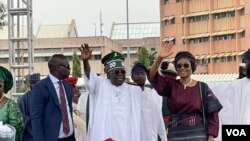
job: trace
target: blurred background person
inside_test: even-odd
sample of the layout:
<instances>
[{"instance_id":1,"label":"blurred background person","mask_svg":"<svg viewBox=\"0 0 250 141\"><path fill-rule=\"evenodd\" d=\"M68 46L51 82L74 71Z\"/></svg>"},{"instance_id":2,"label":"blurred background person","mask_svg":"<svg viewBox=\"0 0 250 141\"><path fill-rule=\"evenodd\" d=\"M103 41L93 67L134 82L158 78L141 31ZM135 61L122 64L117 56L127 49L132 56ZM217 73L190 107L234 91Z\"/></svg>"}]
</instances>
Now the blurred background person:
<instances>
[{"instance_id":1,"label":"blurred background person","mask_svg":"<svg viewBox=\"0 0 250 141\"><path fill-rule=\"evenodd\" d=\"M244 78L246 75L246 65L243 60L241 64L240 62L239 69L239 75L238 79Z\"/></svg>"},{"instance_id":2,"label":"blurred background person","mask_svg":"<svg viewBox=\"0 0 250 141\"><path fill-rule=\"evenodd\" d=\"M73 117L74 120L73 120L75 127L74 125L75 135L76 141L85 141L86 139L86 123L82 114L83 113L81 105L82 107L82 99L80 99L81 95L79 88L76 86L78 79L77 77L69 77L65 79L67 81L71 84L73 93L73 112L74 110ZM86 108L86 106L84 107ZM86 110L85 111L86 112Z\"/></svg>"},{"instance_id":3,"label":"blurred background person","mask_svg":"<svg viewBox=\"0 0 250 141\"><path fill-rule=\"evenodd\" d=\"M18 104L19 107L21 112L22 112L24 127L23 137L23 141L32 141L33 137L32 133L31 120L30 115L29 104L30 92L35 85L40 81L40 73L33 73L28 75L28 82L29 90L19 99Z\"/></svg>"},{"instance_id":4,"label":"blurred background person","mask_svg":"<svg viewBox=\"0 0 250 141\"><path fill-rule=\"evenodd\" d=\"M71 84L73 93L73 100L72 98L73 102L73 109L76 110L77 109L77 105L79 100L79 98L81 94L79 89L76 85L76 84L78 80L78 78L76 77L69 77L65 79L67 81Z\"/></svg>"},{"instance_id":5,"label":"blurred background person","mask_svg":"<svg viewBox=\"0 0 250 141\"><path fill-rule=\"evenodd\" d=\"M158 134L161 140L162 141L167 141L167 138L164 123L161 109L162 107L162 99L157 93L155 90L144 86L147 78L147 73L148 71L146 67L141 63L136 63L132 68L131 73L133 82L137 84L137 86L140 86L142 90L142 94L141 95L142 99L141 122L141 141L157 141L158 139Z\"/></svg>"}]
</instances>

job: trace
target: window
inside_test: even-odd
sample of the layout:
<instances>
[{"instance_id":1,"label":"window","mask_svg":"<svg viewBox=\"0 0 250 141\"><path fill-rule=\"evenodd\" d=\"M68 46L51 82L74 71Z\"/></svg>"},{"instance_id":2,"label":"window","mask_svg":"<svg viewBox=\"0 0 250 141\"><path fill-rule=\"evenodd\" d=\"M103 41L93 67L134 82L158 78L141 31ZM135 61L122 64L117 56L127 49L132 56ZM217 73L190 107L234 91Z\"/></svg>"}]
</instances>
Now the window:
<instances>
[{"instance_id":1,"label":"window","mask_svg":"<svg viewBox=\"0 0 250 141\"><path fill-rule=\"evenodd\" d=\"M172 24L175 24L175 18L174 18L170 20L171 25Z\"/></svg>"},{"instance_id":2,"label":"window","mask_svg":"<svg viewBox=\"0 0 250 141\"><path fill-rule=\"evenodd\" d=\"M227 17L234 17L235 16L235 12L233 10L232 12L228 12L227 15Z\"/></svg>"},{"instance_id":3,"label":"window","mask_svg":"<svg viewBox=\"0 0 250 141\"><path fill-rule=\"evenodd\" d=\"M209 16L207 15L203 15L202 17L201 15L201 20L204 21L209 20Z\"/></svg>"},{"instance_id":4,"label":"window","mask_svg":"<svg viewBox=\"0 0 250 141\"><path fill-rule=\"evenodd\" d=\"M209 42L209 37L204 37L203 39L202 37L202 42Z\"/></svg>"},{"instance_id":5,"label":"window","mask_svg":"<svg viewBox=\"0 0 250 141\"><path fill-rule=\"evenodd\" d=\"M235 11L232 11L228 12L218 13L214 15L214 18L217 19L229 17L235 17Z\"/></svg>"},{"instance_id":6,"label":"window","mask_svg":"<svg viewBox=\"0 0 250 141\"><path fill-rule=\"evenodd\" d=\"M59 48L53 48L51 49L52 53L61 53L61 49ZM71 52L72 52L72 51L71 50Z\"/></svg>"},{"instance_id":7,"label":"window","mask_svg":"<svg viewBox=\"0 0 250 141\"><path fill-rule=\"evenodd\" d=\"M233 56L228 56L227 59L228 63L229 62L233 61Z\"/></svg>"},{"instance_id":8,"label":"window","mask_svg":"<svg viewBox=\"0 0 250 141\"><path fill-rule=\"evenodd\" d=\"M222 57L221 60L221 62L226 62L226 57Z\"/></svg>"},{"instance_id":9,"label":"window","mask_svg":"<svg viewBox=\"0 0 250 141\"><path fill-rule=\"evenodd\" d=\"M163 0L163 1L165 5L168 4L169 4L169 0Z\"/></svg>"},{"instance_id":10,"label":"window","mask_svg":"<svg viewBox=\"0 0 250 141\"><path fill-rule=\"evenodd\" d=\"M45 62L49 61L50 57L46 57L44 58Z\"/></svg>"},{"instance_id":11,"label":"window","mask_svg":"<svg viewBox=\"0 0 250 141\"><path fill-rule=\"evenodd\" d=\"M214 58L214 62L217 63L221 62L220 61L220 59L218 58Z\"/></svg>"},{"instance_id":12,"label":"window","mask_svg":"<svg viewBox=\"0 0 250 141\"><path fill-rule=\"evenodd\" d=\"M214 41L225 40L230 40L235 38L235 34L228 34L226 35L222 35L216 36L214 37Z\"/></svg>"},{"instance_id":13,"label":"window","mask_svg":"<svg viewBox=\"0 0 250 141\"><path fill-rule=\"evenodd\" d=\"M51 49L49 49L45 48L47 49L43 49L43 53L51 53Z\"/></svg>"},{"instance_id":14,"label":"window","mask_svg":"<svg viewBox=\"0 0 250 141\"><path fill-rule=\"evenodd\" d=\"M244 15L245 13L245 12L244 8L240 10L240 16Z\"/></svg>"},{"instance_id":15,"label":"window","mask_svg":"<svg viewBox=\"0 0 250 141\"><path fill-rule=\"evenodd\" d=\"M190 22L194 22L194 17L191 17L190 20Z\"/></svg>"},{"instance_id":16,"label":"window","mask_svg":"<svg viewBox=\"0 0 250 141\"><path fill-rule=\"evenodd\" d=\"M170 25L175 24L175 18L170 19L172 20L165 20L165 25Z\"/></svg>"},{"instance_id":17,"label":"window","mask_svg":"<svg viewBox=\"0 0 250 141\"><path fill-rule=\"evenodd\" d=\"M208 59L202 59L202 64L209 64L210 62L210 58L206 58Z\"/></svg>"},{"instance_id":18,"label":"window","mask_svg":"<svg viewBox=\"0 0 250 141\"><path fill-rule=\"evenodd\" d=\"M34 49L34 53L42 53L44 51L41 49Z\"/></svg>"},{"instance_id":19,"label":"window","mask_svg":"<svg viewBox=\"0 0 250 141\"><path fill-rule=\"evenodd\" d=\"M0 61L1 64L5 64L10 62L8 62L9 60L9 58L1 58Z\"/></svg>"},{"instance_id":20,"label":"window","mask_svg":"<svg viewBox=\"0 0 250 141\"><path fill-rule=\"evenodd\" d=\"M101 60L101 55L91 55L93 56L89 59L94 60Z\"/></svg>"},{"instance_id":21,"label":"window","mask_svg":"<svg viewBox=\"0 0 250 141\"><path fill-rule=\"evenodd\" d=\"M190 44L196 43L209 42L209 37L200 37L202 38L189 39L188 42Z\"/></svg>"},{"instance_id":22,"label":"window","mask_svg":"<svg viewBox=\"0 0 250 141\"><path fill-rule=\"evenodd\" d=\"M172 39L174 40L171 40L175 46L176 42L176 39ZM169 43L171 41L165 41L165 43Z\"/></svg>"},{"instance_id":23,"label":"window","mask_svg":"<svg viewBox=\"0 0 250 141\"><path fill-rule=\"evenodd\" d=\"M93 55L95 56L92 58L90 59L95 60L101 60L101 55Z\"/></svg>"},{"instance_id":24,"label":"window","mask_svg":"<svg viewBox=\"0 0 250 141\"><path fill-rule=\"evenodd\" d=\"M157 48L151 48L151 52L154 52L156 49Z\"/></svg>"},{"instance_id":25,"label":"window","mask_svg":"<svg viewBox=\"0 0 250 141\"><path fill-rule=\"evenodd\" d=\"M244 31L240 33L240 38L244 38L245 36L245 31Z\"/></svg>"},{"instance_id":26,"label":"window","mask_svg":"<svg viewBox=\"0 0 250 141\"><path fill-rule=\"evenodd\" d=\"M209 16L207 15L203 15L201 16L190 17L189 20L191 22L205 21L209 19Z\"/></svg>"}]
</instances>

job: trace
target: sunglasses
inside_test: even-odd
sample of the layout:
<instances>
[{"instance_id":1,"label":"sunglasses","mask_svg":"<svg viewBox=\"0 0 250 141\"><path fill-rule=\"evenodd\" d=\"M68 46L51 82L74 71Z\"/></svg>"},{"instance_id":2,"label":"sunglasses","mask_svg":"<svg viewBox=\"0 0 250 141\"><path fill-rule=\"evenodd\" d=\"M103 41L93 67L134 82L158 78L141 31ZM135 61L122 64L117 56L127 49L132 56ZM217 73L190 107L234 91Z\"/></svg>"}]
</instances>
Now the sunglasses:
<instances>
[{"instance_id":1,"label":"sunglasses","mask_svg":"<svg viewBox=\"0 0 250 141\"><path fill-rule=\"evenodd\" d=\"M122 74L122 75L126 74L126 71L124 70L115 70L114 73L115 75Z\"/></svg>"},{"instance_id":2,"label":"sunglasses","mask_svg":"<svg viewBox=\"0 0 250 141\"><path fill-rule=\"evenodd\" d=\"M61 66L67 69L70 69L70 65L59 64L59 66Z\"/></svg>"},{"instance_id":3,"label":"sunglasses","mask_svg":"<svg viewBox=\"0 0 250 141\"><path fill-rule=\"evenodd\" d=\"M189 64L185 63L183 64L178 64L175 66L179 69L183 67L185 68L189 68L191 66Z\"/></svg>"}]
</instances>

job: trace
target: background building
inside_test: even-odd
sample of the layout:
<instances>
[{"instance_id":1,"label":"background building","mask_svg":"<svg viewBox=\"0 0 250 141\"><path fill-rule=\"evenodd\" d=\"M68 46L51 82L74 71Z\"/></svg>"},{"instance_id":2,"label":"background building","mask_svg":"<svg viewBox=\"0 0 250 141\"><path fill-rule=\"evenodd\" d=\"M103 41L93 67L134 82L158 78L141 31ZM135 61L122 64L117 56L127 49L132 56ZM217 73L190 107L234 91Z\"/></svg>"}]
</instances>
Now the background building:
<instances>
[{"instance_id":1,"label":"background building","mask_svg":"<svg viewBox=\"0 0 250 141\"><path fill-rule=\"evenodd\" d=\"M238 72L239 66L242 60L242 56L249 47L250 43L250 25L247 24L250 18L250 0L160 0L161 32L160 38L161 42L168 42L173 41L175 45L174 52L177 52L181 50L187 50L194 54L198 61L198 68L196 73L234 73ZM167 60L172 61L175 54Z\"/></svg>"},{"instance_id":2,"label":"background building","mask_svg":"<svg viewBox=\"0 0 250 141\"><path fill-rule=\"evenodd\" d=\"M127 46L131 47L130 48L130 53L131 67L136 60L137 60L140 49L143 46L147 47L148 51L151 53L157 52L159 50L160 44L160 23L158 22L141 22L139 23L129 23L129 40L127 40L127 24L125 23L113 23L110 35L110 38L114 41L119 43L122 44L122 52L125 57L127 57ZM125 62L128 66L128 59L126 59Z\"/></svg>"},{"instance_id":3,"label":"background building","mask_svg":"<svg viewBox=\"0 0 250 141\"><path fill-rule=\"evenodd\" d=\"M121 44L115 42L106 37L102 36L90 37L78 37L77 30L74 20L72 20L70 24L46 25L42 25L38 26L37 31L33 33L34 35L33 45L34 51L34 72L38 72L42 75L46 76L49 72L47 63L49 59L53 54L57 53L61 53L68 57L72 67L72 55L75 50L80 57L80 54L78 48L84 43L88 43L92 47L93 51L93 56L90 61L91 66L96 73L104 73L104 68L100 61L102 57L113 50L120 52L122 52L122 48ZM5 67L9 68L9 59L8 36L8 29L5 25L1 31L0 29L0 64ZM21 62L27 62L28 56L27 44L20 44L21 54ZM29 73L27 69L23 69L21 73L21 78Z\"/></svg>"}]
</instances>

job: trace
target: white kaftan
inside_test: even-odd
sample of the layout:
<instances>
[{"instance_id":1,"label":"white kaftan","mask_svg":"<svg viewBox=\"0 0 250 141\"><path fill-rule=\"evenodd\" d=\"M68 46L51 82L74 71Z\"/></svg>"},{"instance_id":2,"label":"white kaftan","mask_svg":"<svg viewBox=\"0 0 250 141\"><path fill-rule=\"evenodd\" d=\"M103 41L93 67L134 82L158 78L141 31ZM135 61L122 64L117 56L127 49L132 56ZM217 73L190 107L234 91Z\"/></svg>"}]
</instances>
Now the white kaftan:
<instances>
[{"instance_id":1,"label":"white kaftan","mask_svg":"<svg viewBox=\"0 0 250 141\"><path fill-rule=\"evenodd\" d=\"M162 97L160 97L154 89L152 89L145 87L143 92L142 93L142 108L141 127L141 141L158 141L158 136L156 135L159 135L161 139L161 141L167 141L166 133L162 113Z\"/></svg>"},{"instance_id":2,"label":"white kaftan","mask_svg":"<svg viewBox=\"0 0 250 141\"><path fill-rule=\"evenodd\" d=\"M140 87L131 85L124 83L120 86L115 86L111 84L110 80L97 75L91 71L89 80L85 75L85 82L86 86L90 92L89 97L89 123L87 137L87 141L102 141L108 138L111 138L118 141L140 141L140 130L141 108L141 92L142 92Z\"/></svg>"}]
</instances>

